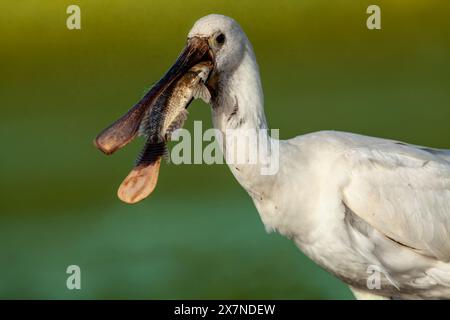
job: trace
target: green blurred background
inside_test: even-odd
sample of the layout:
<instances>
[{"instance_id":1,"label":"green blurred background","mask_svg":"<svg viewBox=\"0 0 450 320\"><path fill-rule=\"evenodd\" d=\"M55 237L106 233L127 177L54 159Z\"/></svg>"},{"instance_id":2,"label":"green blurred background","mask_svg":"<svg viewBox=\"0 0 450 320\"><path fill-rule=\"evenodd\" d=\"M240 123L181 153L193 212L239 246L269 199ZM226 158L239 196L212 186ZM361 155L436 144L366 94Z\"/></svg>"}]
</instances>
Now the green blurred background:
<instances>
[{"instance_id":1,"label":"green blurred background","mask_svg":"<svg viewBox=\"0 0 450 320\"><path fill-rule=\"evenodd\" d=\"M158 188L146 201L134 206L122 204L116 197L116 189L131 167L142 141L138 141L111 157L106 157L93 147L92 140L97 133L133 105L150 85L159 78L176 58L194 21L209 13L221 13L235 18L242 26L253 44L260 67L266 100L266 111L270 127L279 129L282 138L324 129L333 129L391 138L433 147L450 148L450 5L448 1L402 0L378 1L335 0L247 1L144 1L140 0L88 1L10 1L2 2L0 13L0 126L2 149L0 160L0 298L60 298L64 299L119 298L162 299L176 298L351 299L352 295L345 285L322 270L298 251L294 244L276 234L267 234L250 199L236 182L225 165L162 165ZM202 120L204 129L211 127L209 106L196 101L190 108L190 116L186 128L192 128L193 120ZM368 4L379 4L382 10L382 31L371 31L365 27ZM72 264L80 265L82 273L82 291L66 289L66 267ZM66 7L74 3L81 7L82 29L70 31L66 27Z\"/></svg>"}]
</instances>

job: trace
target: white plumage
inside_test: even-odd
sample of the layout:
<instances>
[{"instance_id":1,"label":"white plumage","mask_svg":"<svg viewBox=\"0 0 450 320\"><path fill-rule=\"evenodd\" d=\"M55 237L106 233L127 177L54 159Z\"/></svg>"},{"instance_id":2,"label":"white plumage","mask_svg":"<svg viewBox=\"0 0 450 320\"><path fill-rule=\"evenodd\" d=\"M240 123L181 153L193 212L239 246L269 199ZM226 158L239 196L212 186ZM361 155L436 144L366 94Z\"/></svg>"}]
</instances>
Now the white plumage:
<instances>
[{"instance_id":1,"label":"white plumage","mask_svg":"<svg viewBox=\"0 0 450 320\"><path fill-rule=\"evenodd\" d=\"M450 151L427 148L394 141L341 132L325 131L300 136L279 143L279 170L276 175L265 176L260 174L260 164L229 164L231 171L252 198L267 230L275 230L293 240L302 251L318 264L350 285L357 297L438 298L450 298ZM212 101L213 123L224 135L228 129L252 129L259 130L267 128L263 107L263 97L258 68L251 44L238 24L230 18L219 15L209 15L197 21L188 37L212 37L219 32L225 35L226 41L220 49L214 50L218 80L217 95ZM380 288L368 288L371 266L381 271ZM261 139L272 142L272 138L265 134ZM275 106L287 112L289 106Z\"/></svg>"}]
</instances>

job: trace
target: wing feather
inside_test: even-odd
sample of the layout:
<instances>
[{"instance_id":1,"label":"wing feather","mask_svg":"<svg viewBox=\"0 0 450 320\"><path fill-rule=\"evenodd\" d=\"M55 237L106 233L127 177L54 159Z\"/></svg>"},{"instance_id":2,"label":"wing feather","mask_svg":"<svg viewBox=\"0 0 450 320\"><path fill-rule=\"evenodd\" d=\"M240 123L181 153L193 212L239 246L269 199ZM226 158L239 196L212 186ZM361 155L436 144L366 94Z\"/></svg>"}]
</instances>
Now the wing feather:
<instances>
[{"instance_id":1,"label":"wing feather","mask_svg":"<svg viewBox=\"0 0 450 320\"><path fill-rule=\"evenodd\" d=\"M393 141L379 139L384 142L352 148L345 153L346 160L350 162L350 182L343 190L345 204L358 216L391 239L404 244L443 261L450 261L450 152L443 150L432 149L414 146Z\"/></svg>"}]
</instances>

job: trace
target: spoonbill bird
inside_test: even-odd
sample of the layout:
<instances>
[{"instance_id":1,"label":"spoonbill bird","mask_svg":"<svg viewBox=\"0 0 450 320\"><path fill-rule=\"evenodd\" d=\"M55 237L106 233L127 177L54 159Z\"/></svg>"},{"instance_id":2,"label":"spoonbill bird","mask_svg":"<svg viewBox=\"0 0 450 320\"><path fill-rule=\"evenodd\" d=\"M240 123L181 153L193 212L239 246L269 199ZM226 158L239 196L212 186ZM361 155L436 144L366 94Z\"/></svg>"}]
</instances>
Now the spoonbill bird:
<instances>
[{"instance_id":1,"label":"spoonbill bird","mask_svg":"<svg viewBox=\"0 0 450 320\"><path fill-rule=\"evenodd\" d=\"M287 140L278 140L278 172L270 175L261 174L262 161L251 164L237 164L227 161L234 176L251 197L267 230L276 231L292 240L313 261L349 285L358 299L450 299L450 151L417 146L397 141L333 131L321 131L300 136ZM175 64L157 85L163 86L199 62L208 60L214 63L214 70L207 81L214 127L227 139L226 130L252 129L263 133L256 136L259 141L270 145L277 140L269 136L263 106L263 95L258 66L251 43L237 22L223 15L211 14L198 20L189 32L186 47ZM232 148L240 143L239 139L220 144L223 148Z\"/></svg>"}]
</instances>

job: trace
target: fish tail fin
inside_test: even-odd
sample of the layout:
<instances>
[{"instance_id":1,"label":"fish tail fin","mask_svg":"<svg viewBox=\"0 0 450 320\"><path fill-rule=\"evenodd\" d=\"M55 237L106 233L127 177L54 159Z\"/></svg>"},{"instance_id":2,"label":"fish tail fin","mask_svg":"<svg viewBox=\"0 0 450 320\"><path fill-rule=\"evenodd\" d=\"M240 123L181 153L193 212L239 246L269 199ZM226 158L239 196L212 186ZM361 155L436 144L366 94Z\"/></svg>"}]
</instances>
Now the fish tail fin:
<instances>
[{"instance_id":1,"label":"fish tail fin","mask_svg":"<svg viewBox=\"0 0 450 320\"><path fill-rule=\"evenodd\" d=\"M169 164L171 163L171 160L169 150L166 144L164 146L164 152L162 156L166 163Z\"/></svg>"},{"instance_id":2,"label":"fish tail fin","mask_svg":"<svg viewBox=\"0 0 450 320\"><path fill-rule=\"evenodd\" d=\"M150 164L155 162L158 160L167 153L167 147L164 141L161 141L154 143L149 139L140 153L135 163L135 166L138 166L142 164Z\"/></svg>"}]
</instances>

